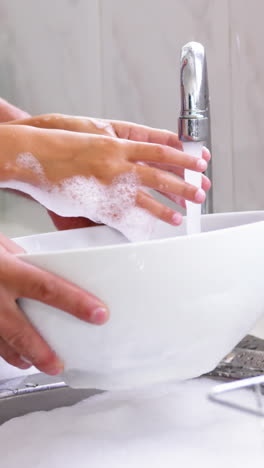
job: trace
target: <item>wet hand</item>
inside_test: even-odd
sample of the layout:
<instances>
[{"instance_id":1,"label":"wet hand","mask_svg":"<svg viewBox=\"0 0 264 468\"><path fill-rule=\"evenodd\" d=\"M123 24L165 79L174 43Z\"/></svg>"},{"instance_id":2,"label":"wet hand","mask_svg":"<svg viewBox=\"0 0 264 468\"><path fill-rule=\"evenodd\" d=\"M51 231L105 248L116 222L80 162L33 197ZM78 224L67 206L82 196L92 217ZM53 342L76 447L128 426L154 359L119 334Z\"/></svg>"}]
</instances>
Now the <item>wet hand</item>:
<instances>
[{"instance_id":1,"label":"wet hand","mask_svg":"<svg viewBox=\"0 0 264 468\"><path fill-rule=\"evenodd\" d=\"M75 316L80 319L93 324L102 324L108 319L108 312L106 306L94 296L61 278L26 263L15 254L23 253L23 249L0 233L0 352L0 356L12 365L25 370L32 365L36 366L39 370L51 375L56 375L63 371L63 363L32 325L18 305L17 300L21 297L30 298L60 309L65 312Z\"/></svg>"},{"instance_id":2,"label":"wet hand","mask_svg":"<svg viewBox=\"0 0 264 468\"><path fill-rule=\"evenodd\" d=\"M55 183L59 182L55 175L60 172L60 180L75 175L82 175L88 177L95 176L101 183L109 185L115 178L124 173L133 172L138 176L142 185L160 192L181 206L185 206L185 199L201 204L205 198L205 193L210 187L210 182L207 177L203 176L202 191L184 182L183 175L186 168L200 172L206 170L207 162L210 158L209 152L204 149L202 158L198 159L183 152L177 136L171 132L120 122L108 122L94 121L94 119L62 117L54 115L30 119L30 123L51 125L57 121L57 126L70 128L75 130L58 132L62 141L61 145L57 144L58 148L66 142L67 147L63 164L61 157L51 158L49 164L53 171L52 175ZM155 216L172 224L180 224L182 215L167 207L143 191L139 191L137 197L137 205L149 211ZM68 150L75 152L71 159L72 167L70 168L67 159ZM43 134L51 136L50 130L46 129ZM60 166L60 171L56 170L56 161ZM71 148L72 143L76 149ZM82 130L81 134L77 130Z\"/></svg>"}]
</instances>

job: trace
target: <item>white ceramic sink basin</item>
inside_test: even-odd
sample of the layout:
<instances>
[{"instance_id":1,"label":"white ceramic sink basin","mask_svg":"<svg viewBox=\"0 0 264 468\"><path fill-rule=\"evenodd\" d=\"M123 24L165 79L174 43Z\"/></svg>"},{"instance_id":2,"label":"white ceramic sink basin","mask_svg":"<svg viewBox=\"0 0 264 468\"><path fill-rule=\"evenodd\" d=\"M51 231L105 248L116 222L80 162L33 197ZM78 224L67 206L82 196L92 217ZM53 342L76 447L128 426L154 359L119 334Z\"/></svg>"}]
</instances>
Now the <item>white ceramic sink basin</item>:
<instances>
[{"instance_id":1,"label":"white ceramic sink basin","mask_svg":"<svg viewBox=\"0 0 264 468\"><path fill-rule=\"evenodd\" d=\"M88 386L92 388L109 389L134 387L166 380L192 378L212 370L218 363L251 328L264 312L264 212L238 213L206 215L202 218L203 234L192 236L184 236L184 224L180 229L158 222L152 241L131 244L120 234L106 227L100 227L46 234L16 239L30 253L21 255L25 261L61 275L97 295L108 304L111 312L111 319L105 326L99 327L84 323L65 313L32 300L22 299L21 306L30 319L65 362L66 376L73 385Z\"/></svg>"}]
</instances>

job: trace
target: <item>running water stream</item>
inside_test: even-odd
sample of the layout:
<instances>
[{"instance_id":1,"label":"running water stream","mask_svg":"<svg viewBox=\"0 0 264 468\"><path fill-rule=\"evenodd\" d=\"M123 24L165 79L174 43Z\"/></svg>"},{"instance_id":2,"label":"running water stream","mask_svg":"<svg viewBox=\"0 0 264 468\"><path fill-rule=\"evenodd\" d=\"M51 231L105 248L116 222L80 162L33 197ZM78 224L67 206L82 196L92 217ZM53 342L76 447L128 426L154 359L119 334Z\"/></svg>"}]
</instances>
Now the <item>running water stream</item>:
<instances>
[{"instance_id":1,"label":"running water stream","mask_svg":"<svg viewBox=\"0 0 264 468\"><path fill-rule=\"evenodd\" d=\"M201 232L201 205L192 202L186 201L186 231L187 235L193 234L197 234ZM183 145L184 151L189 154L198 158L202 157L203 142L184 142ZM185 181L197 187L197 188L201 188L202 178L202 174L191 170L185 169Z\"/></svg>"}]
</instances>

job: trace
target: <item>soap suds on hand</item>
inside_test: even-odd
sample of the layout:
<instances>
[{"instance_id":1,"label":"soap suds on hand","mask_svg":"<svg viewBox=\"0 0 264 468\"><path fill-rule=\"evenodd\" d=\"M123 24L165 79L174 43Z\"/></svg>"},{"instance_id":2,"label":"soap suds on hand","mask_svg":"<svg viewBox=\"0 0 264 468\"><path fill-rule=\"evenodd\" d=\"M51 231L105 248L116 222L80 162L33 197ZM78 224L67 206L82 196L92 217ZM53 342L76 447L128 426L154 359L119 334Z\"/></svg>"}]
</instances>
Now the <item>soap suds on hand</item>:
<instances>
[{"instance_id":1,"label":"soap suds on hand","mask_svg":"<svg viewBox=\"0 0 264 468\"><path fill-rule=\"evenodd\" d=\"M35 157L30 153L22 153L18 155L16 162L18 166L30 169L40 176L41 187L34 186L27 183L15 180L4 181L0 182L0 188L6 188L15 189L26 193L36 200L48 209L62 216L69 217L84 217L90 219L95 222L105 224L116 229L125 235L129 240L133 241L148 240L153 230L156 219L150 213L136 205L136 199L138 190L142 190L139 179L135 173L128 173L121 175L114 180L111 185L105 185L101 183L94 177L75 176L70 178L66 178L58 187L50 184L45 177L43 169L41 165Z\"/></svg>"},{"instance_id":2,"label":"soap suds on hand","mask_svg":"<svg viewBox=\"0 0 264 468\"><path fill-rule=\"evenodd\" d=\"M91 119L88 119L92 122L97 129L102 129L106 130L109 135L110 136L115 137L117 136L115 131L113 127L109 122L98 119L89 118Z\"/></svg>"},{"instance_id":3,"label":"soap suds on hand","mask_svg":"<svg viewBox=\"0 0 264 468\"><path fill-rule=\"evenodd\" d=\"M17 156L16 161L17 166L21 168L25 168L29 169L33 171L37 174L39 175L43 182L45 182L45 178L43 169L41 165L37 159L30 153L25 152L27 153L21 153Z\"/></svg>"}]
</instances>

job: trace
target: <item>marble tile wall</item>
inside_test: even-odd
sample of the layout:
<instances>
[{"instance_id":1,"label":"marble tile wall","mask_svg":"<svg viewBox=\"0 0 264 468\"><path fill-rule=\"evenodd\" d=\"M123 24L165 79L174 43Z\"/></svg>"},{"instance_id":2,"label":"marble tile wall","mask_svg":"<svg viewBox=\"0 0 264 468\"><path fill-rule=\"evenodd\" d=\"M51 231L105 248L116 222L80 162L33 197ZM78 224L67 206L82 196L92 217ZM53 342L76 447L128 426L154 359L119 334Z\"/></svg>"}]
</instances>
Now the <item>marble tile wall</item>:
<instances>
[{"instance_id":1,"label":"marble tile wall","mask_svg":"<svg viewBox=\"0 0 264 468\"><path fill-rule=\"evenodd\" d=\"M264 65L261 46L264 5L262 0L251 0L249 10L247 1L239 0L132 0L47 0L43 3L32 0L1 0L0 9L0 94L32 113L51 111L93 115L130 120L172 130L176 129L179 110L179 56L181 47L186 41L199 40L206 46L208 61L210 91L211 95L214 211L257 209L264 208L264 199L262 190L264 103L261 92L264 88ZM16 235L51 230L52 226L44 210L29 202L1 193L0 198L1 229L9 235Z\"/></svg>"}]
</instances>

